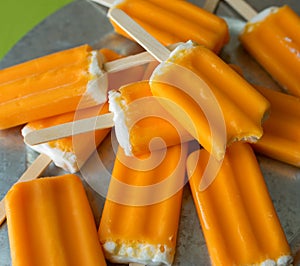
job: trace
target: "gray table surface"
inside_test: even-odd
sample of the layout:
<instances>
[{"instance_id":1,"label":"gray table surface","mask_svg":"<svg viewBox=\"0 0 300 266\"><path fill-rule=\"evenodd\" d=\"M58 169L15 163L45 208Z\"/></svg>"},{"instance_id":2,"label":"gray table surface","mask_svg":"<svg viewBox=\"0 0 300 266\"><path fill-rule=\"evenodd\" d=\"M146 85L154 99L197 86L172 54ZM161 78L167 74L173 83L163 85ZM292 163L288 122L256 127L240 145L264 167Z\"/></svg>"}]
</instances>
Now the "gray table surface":
<instances>
[{"instance_id":1,"label":"gray table surface","mask_svg":"<svg viewBox=\"0 0 300 266\"><path fill-rule=\"evenodd\" d=\"M109 47L123 53L134 53L142 50L139 46L113 33L113 29L105 16L107 10L104 8L100 11L84 0L77 0L63 8L43 21L16 44L0 63L0 69L43 55L82 44L87 43L96 48ZM300 248L300 169L259 155L258 159L276 209L288 240L294 252ZM201 266L210 265L205 243L188 186L186 186L184 192L183 203L176 256L174 265L197 265ZM8 189L34 160L37 154L25 147L20 132L20 127L0 131L0 198L4 197ZM222 2L215 13L226 18L228 22L232 36L230 43L221 53L222 58L227 62L239 64L244 71L246 78L250 81L276 89L280 89L276 83L247 55L238 42L236 35L243 25L243 19L226 4ZM0 229L0 266L10 265L10 253L7 232L7 226L5 222ZM259 11L271 5L279 5L288 4L300 15L300 2L296 0L284 1L267 1L248 0L250 4ZM98 223L104 201L103 197L96 195L91 187L86 184L86 188L95 216L96 222ZM107 169L111 170L113 163L113 155L111 149L111 138L107 138L99 148L99 152L106 164ZM65 172L50 164L44 175L57 175ZM202 6L204 1L194 0L193 3Z\"/></svg>"}]
</instances>

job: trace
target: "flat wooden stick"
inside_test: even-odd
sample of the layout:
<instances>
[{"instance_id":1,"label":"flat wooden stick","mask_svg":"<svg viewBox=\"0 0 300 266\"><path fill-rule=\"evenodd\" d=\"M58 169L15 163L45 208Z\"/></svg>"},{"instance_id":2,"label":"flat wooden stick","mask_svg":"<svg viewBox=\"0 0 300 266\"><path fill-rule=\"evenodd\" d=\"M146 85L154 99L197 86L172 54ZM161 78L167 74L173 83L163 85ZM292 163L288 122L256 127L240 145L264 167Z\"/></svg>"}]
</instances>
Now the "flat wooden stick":
<instances>
[{"instance_id":1,"label":"flat wooden stick","mask_svg":"<svg viewBox=\"0 0 300 266\"><path fill-rule=\"evenodd\" d=\"M110 73L115 72L116 72L140 65L151 62L155 61L155 59L152 55L147 52L143 52L138 54L129 56L105 63L104 63L103 67L105 71Z\"/></svg>"},{"instance_id":2,"label":"flat wooden stick","mask_svg":"<svg viewBox=\"0 0 300 266\"><path fill-rule=\"evenodd\" d=\"M114 2L114 0L90 0L88 1L94 2L96 3L104 6L110 8L113 6Z\"/></svg>"},{"instance_id":3,"label":"flat wooden stick","mask_svg":"<svg viewBox=\"0 0 300 266\"><path fill-rule=\"evenodd\" d=\"M38 130L33 131L24 136L24 140L26 144L31 145L35 145L67 137L80 134L89 132L94 130L110 128L114 126L113 117L113 113L109 113L107 114L101 115L89 118L74 121Z\"/></svg>"},{"instance_id":4,"label":"flat wooden stick","mask_svg":"<svg viewBox=\"0 0 300 266\"><path fill-rule=\"evenodd\" d=\"M170 56L170 51L147 32L132 19L124 12L117 8L111 8L108 13L108 17L110 18L121 28L128 34L146 50L156 58L160 62L164 61Z\"/></svg>"},{"instance_id":5,"label":"flat wooden stick","mask_svg":"<svg viewBox=\"0 0 300 266\"><path fill-rule=\"evenodd\" d=\"M203 6L203 9L212 13L214 13L220 1L218 0L206 0Z\"/></svg>"},{"instance_id":6,"label":"flat wooden stick","mask_svg":"<svg viewBox=\"0 0 300 266\"><path fill-rule=\"evenodd\" d=\"M251 7L248 3L243 0L223 0L226 2L242 16L247 21L248 21L253 18L253 17L257 15L257 11Z\"/></svg>"},{"instance_id":7,"label":"flat wooden stick","mask_svg":"<svg viewBox=\"0 0 300 266\"><path fill-rule=\"evenodd\" d=\"M130 263L129 266L145 266L145 264L135 263Z\"/></svg>"},{"instance_id":8,"label":"flat wooden stick","mask_svg":"<svg viewBox=\"0 0 300 266\"><path fill-rule=\"evenodd\" d=\"M40 154L35 160L29 167L16 182L15 184L21 182L29 181L38 178L44 171L52 161L48 156L44 154ZM0 225L4 222L6 218L5 207L5 196L0 202Z\"/></svg>"}]
</instances>

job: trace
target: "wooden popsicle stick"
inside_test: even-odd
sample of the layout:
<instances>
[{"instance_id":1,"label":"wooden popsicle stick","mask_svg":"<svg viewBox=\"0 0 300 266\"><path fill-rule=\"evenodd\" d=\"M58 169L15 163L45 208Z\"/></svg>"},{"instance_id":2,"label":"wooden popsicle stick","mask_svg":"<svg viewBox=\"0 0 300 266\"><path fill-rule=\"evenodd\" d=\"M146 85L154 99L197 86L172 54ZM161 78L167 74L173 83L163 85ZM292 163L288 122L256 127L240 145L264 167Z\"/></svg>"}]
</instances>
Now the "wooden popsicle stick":
<instances>
[{"instance_id":1,"label":"wooden popsicle stick","mask_svg":"<svg viewBox=\"0 0 300 266\"><path fill-rule=\"evenodd\" d=\"M214 13L220 1L218 0L206 0L203 6L203 9L212 13Z\"/></svg>"},{"instance_id":2,"label":"wooden popsicle stick","mask_svg":"<svg viewBox=\"0 0 300 266\"><path fill-rule=\"evenodd\" d=\"M234 9L244 18L248 21L253 18L253 17L257 15L257 11L251 7L248 3L243 0L223 0L227 3Z\"/></svg>"},{"instance_id":3,"label":"wooden popsicle stick","mask_svg":"<svg viewBox=\"0 0 300 266\"><path fill-rule=\"evenodd\" d=\"M104 6L110 8L112 7L115 1L116 0L90 0L88 1L94 2L96 3Z\"/></svg>"},{"instance_id":4,"label":"wooden popsicle stick","mask_svg":"<svg viewBox=\"0 0 300 266\"><path fill-rule=\"evenodd\" d=\"M140 65L151 62L155 61L155 59L152 55L147 52L143 52L138 54L129 56L108 62L103 65L104 70L109 73L116 72Z\"/></svg>"},{"instance_id":5,"label":"wooden popsicle stick","mask_svg":"<svg viewBox=\"0 0 300 266\"><path fill-rule=\"evenodd\" d=\"M51 158L44 154L40 154L35 160L29 167L16 182L15 184L21 182L29 181L38 178L52 161ZM0 202L0 227L3 222L4 222L6 218L5 207L5 196Z\"/></svg>"},{"instance_id":6,"label":"wooden popsicle stick","mask_svg":"<svg viewBox=\"0 0 300 266\"><path fill-rule=\"evenodd\" d=\"M129 266L147 266L145 264L135 263L130 263Z\"/></svg>"},{"instance_id":7,"label":"wooden popsicle stick","mask_svg":"<svg viewBox=\"0 0 300 266\"><path fill-rule=\"evenodd\" d=\"M108 17L110 18L121 28L137 42L146 50L151 54L160 62L164 61L168 58L170 54L170 50L169 50L164 46L160 43L140 26L124 12L120 9L116 8L111 8L108 13Z\"/></svg>"},{"instance_id":8,"label":"wooden popsicle stick","mask_svg":"<svg viewBox=\"0 0 300 266\"><path fill-rule=\"evenodd\" d=\"M96 130L110 128L114 126L113 113L109 113L107 114L101 115L89 118L78 120L71 122L66 123L30 132L24 136L24 140L26 144L31 145L35 145L67 137L80 134L85 133Z\"/></svg>"}]
</instances>

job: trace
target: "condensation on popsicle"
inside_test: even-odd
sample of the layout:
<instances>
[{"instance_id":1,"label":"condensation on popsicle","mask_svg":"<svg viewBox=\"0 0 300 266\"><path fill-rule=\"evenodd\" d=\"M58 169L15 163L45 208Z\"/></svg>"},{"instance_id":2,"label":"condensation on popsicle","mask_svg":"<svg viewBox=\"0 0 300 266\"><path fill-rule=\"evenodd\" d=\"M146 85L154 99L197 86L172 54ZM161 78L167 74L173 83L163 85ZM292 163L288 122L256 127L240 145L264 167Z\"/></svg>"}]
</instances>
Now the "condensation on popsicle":
<instances>
[{"instance_id":1,"label":"condensation on popsicle","mask_svg":"<svg viewBox=\"0 0 300 266\"><path fill-rule=\"evenodd\" d=\"M109 92L109 109L114 114L113 118L114 120L116 136L120 145L124 150L126 155L131 156L136 156L150 152L150 150L154 150L179 144L194 139L170 114L165 111L155 97L152 95L148 81L140 81L142 82L133 83L123 86L118 90L113 90Z\"/></svg>"},{"instance_id":2,"label":"condensation on popsicle","mask_svg":"<svg viewBox=\"0 0 300 266\"><path fill-rule=\"evenodd\" d=\"M187 169L191 189L194 201L201 224L210 256L212 265L290 265L292 261L291 251L271 200L263 177L251 146L247 143L238 142L233 144L228 148L222 165L220 171L211 185L205 191L199 191L199 184L202 178L208 160L210 156L208 152L204 150L196 151L189 155L187 162Z\"/></svg>"},{"instance_id":3,"label":"condensation on popsicle","mask_svg":"<svg viewBox=\"0 0 300 266\"><path fill-rule=\"evenodd\" d=\"M248 21L240 35L239 38L245 48L267 71L283 88L291 94L298 96L300 96L300 42L299 38L300 30L300 17L288 6L286 5L281 7L271 7L262 11Z\"/></svg>"},{"instance_id":4,"label":"condensation on popsicle","mask_svg":"<svg viewBox=\"0 0 300 266\"><path fill-rule=\"evenodd\" d=\"M175 254L177 233L181 207L182 189L184 184L185 168L185 164L187 153L187 145L177 145L167 149L166 154L162 161L155 167L149 168L149 162L142 160L134 164L134 168L127 161L132 157L126 157L122 149L119 148L116 159L108 192L108 196L105 203L98 231L100 241L103 246L105 256L108 260L118 263L129 263L133 262L145 265L171 265ZM124 191L124 187L119 183L130 185ZM152 152L150 156L156 156L158 152ZM143 159L147 160L148 154Z\"/></svg>"},{"instance_id":5,"label":"condensation on popsicle","mask_svg":"<svg viewBox=\"0 0 300 266\"><path fill-rule=\"evenodd\" d=\"M259 86L255 86L257 90L269 100L271 104L271 111L269 119L263 124L264 133L261 139L257 142L252 144L253 149L260 153L283 162L299 167L300 165L300 99L297 97Z\"/></svg>"},{"instance_id":6,"label":"condensation on popsicle","mask_svg":"<svg viewBox=\"0 0 300 266\"><path fill-rule=\"evenodd\" d=\"M180 1L142 0L122 0L112 7L121 9L131 17L146 30L164 45L169 45L180 42L185 42L191 39L218 53L221 49L229 40L229 33L227 24L225 20L187 1ZM116 31L121 34L130 38L130 36L112 21Z\"/></svg>"},{"instance_id":7,"label":"condensation on popsicle","mask_svg":"<svg viewBox=\"0 0 300 266\"><path fill-rule=\"evenodd\" d=\"M195 139L216 158L221 159L224 155L226 146L236 141L241 141L255 142L262 136L263 132L261 125L268 115L269 106L269 102L251 85L222 60L207 48L189 41L187 43L180 45L170 54L169 58L158 66L154 71L150 79L151 92L156 96L169 100L174 105L161 103L184 127ZM222 122L224 126L222 130Z\"/></svg>"},{"instance_id":8,"label":"condensation on popsicle","mask_svg":"<svg viewBox=\"0 0 300 266\"><path fill-rule=\"evenodd\" d=\"M6 197L6 203L7 221L12 263L12 265L29 265L33 266L48 265L102 265L106 265L99 240L93 214L91 209L82 183L79 177L70 174L56 177L46 177L31 181L18 183L11 188Z\"/></svg>"}]
</instances>

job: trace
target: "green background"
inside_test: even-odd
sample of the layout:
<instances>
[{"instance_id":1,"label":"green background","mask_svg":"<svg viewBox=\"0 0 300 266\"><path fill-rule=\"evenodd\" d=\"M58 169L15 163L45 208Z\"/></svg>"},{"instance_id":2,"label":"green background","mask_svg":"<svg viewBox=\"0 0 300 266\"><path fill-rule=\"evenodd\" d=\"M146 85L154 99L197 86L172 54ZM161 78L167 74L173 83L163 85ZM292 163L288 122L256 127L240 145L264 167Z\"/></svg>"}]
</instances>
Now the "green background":
<instances>
[{"instance_id":1,"label":"green background","mask_svg":"<svg viewBox=\"0 0 300 266\"><path fill-rule=\"evenodd\" d=\"M0 0L0 61L6 53L29 31L35 26L48 16L72 1L73 0Z\"/></svg>"}]
</instances>

